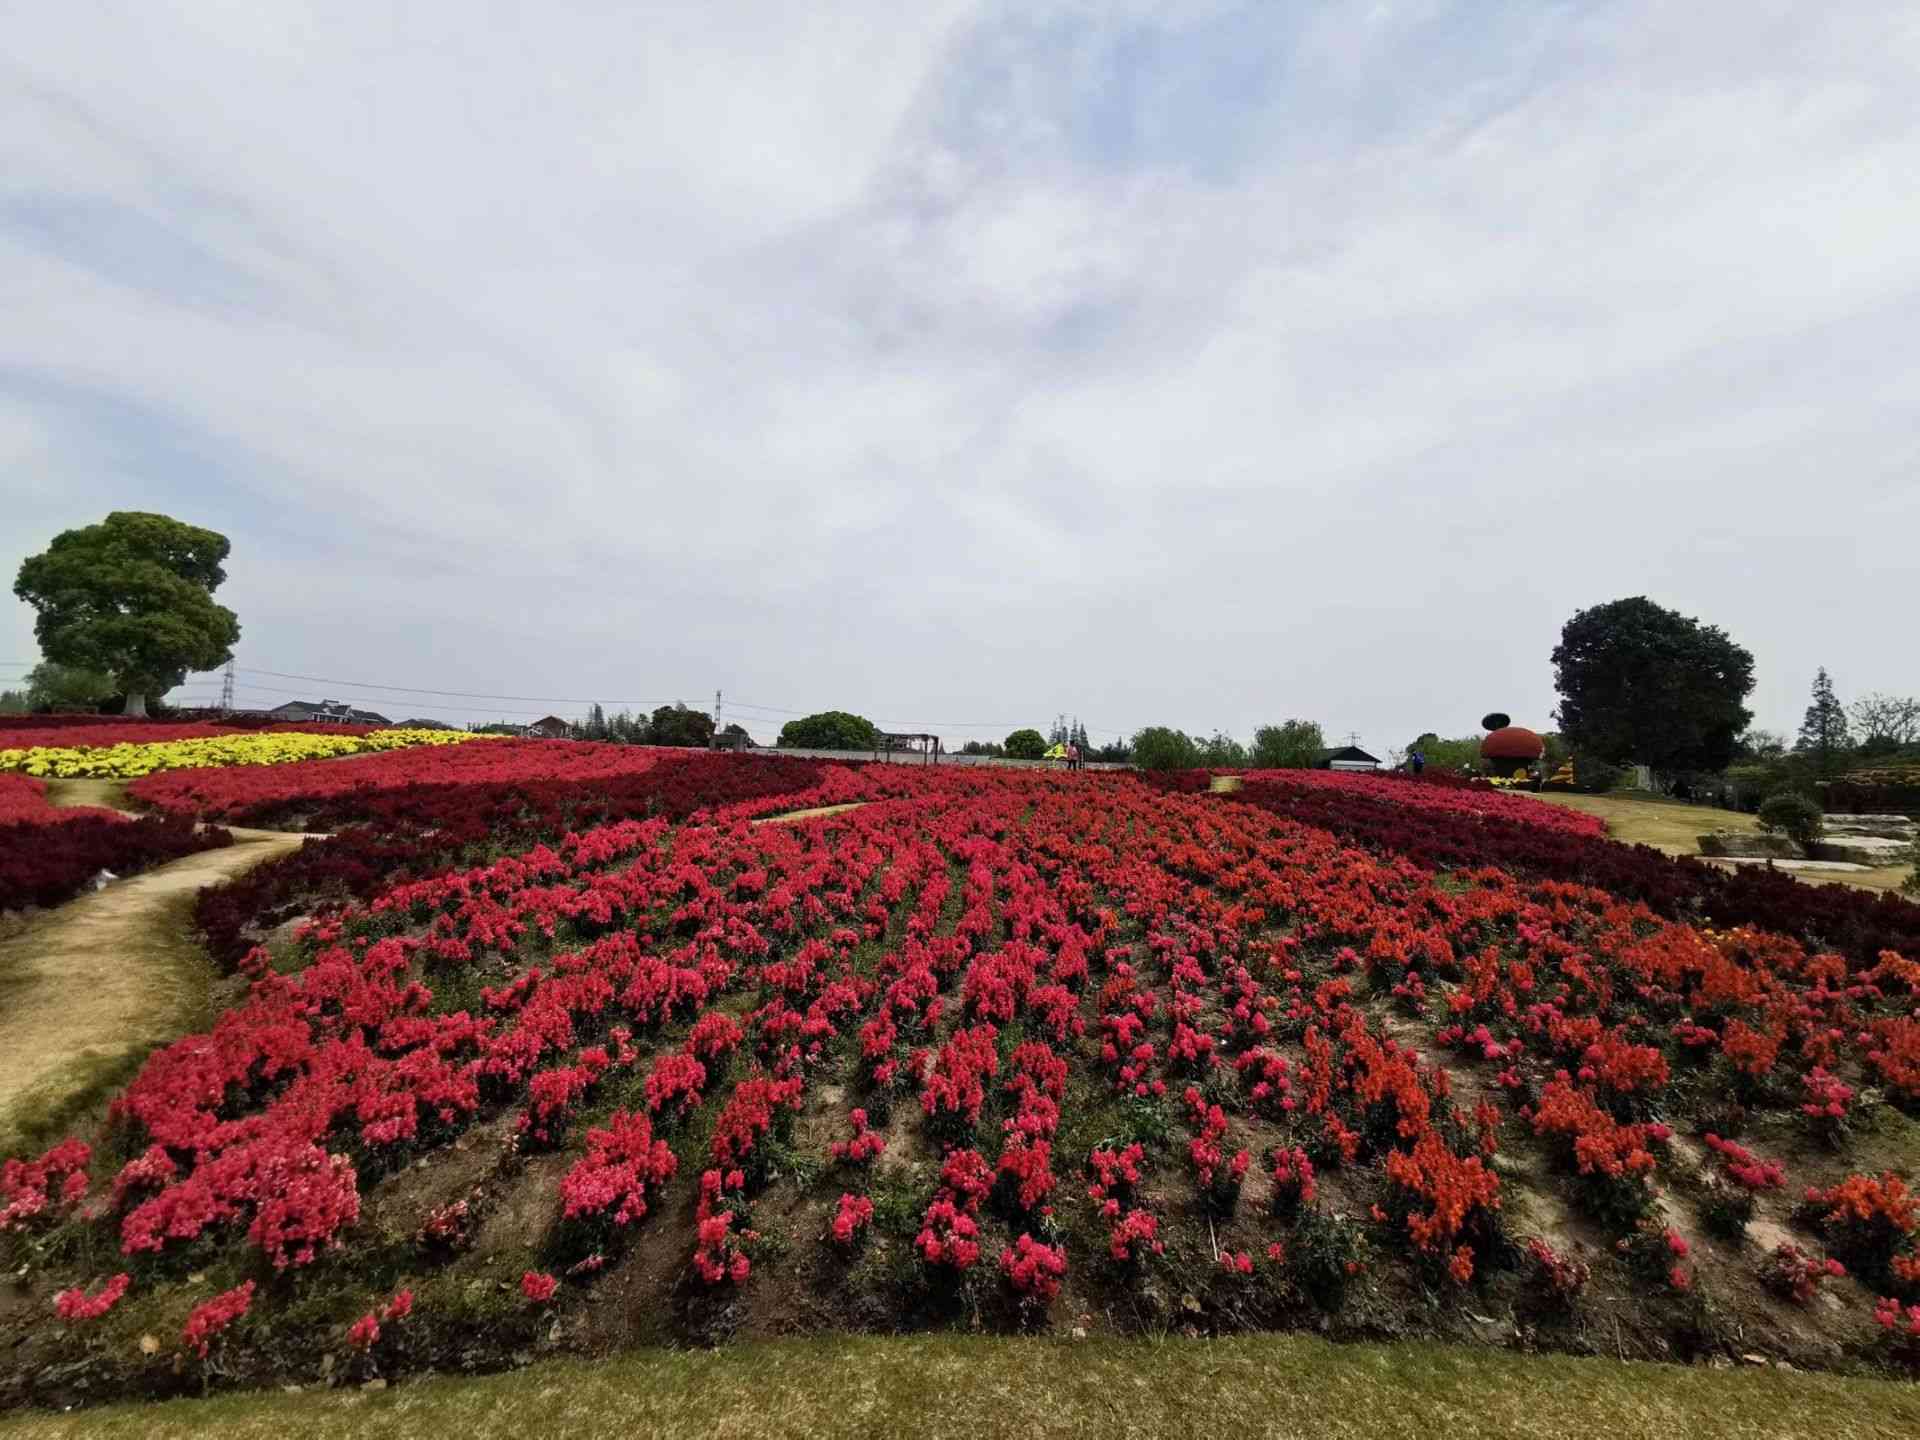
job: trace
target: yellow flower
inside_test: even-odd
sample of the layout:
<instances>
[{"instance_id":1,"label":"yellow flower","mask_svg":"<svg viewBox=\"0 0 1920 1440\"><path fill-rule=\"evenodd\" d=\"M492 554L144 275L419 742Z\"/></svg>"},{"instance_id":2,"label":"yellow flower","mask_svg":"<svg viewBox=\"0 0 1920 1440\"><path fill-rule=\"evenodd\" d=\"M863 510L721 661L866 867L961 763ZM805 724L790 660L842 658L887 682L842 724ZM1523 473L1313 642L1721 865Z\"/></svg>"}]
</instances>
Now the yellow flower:
<instances>
[{"instance_id":1,"label":"yellow flower","mask_svg":"<svg viewBox=\"0 0 1920 1440\"><path fill-rule=\"evenodd\" d=\"M364 735L250 732L218 737L140 744L124 743L106 747L36 747L28 749L0 749L0 771L20 771L35 777L132 779L163 769L269 765L427 745L449 745L484 738L471 732L397 728L372 731Z\"/></svg>"}]
</instances>

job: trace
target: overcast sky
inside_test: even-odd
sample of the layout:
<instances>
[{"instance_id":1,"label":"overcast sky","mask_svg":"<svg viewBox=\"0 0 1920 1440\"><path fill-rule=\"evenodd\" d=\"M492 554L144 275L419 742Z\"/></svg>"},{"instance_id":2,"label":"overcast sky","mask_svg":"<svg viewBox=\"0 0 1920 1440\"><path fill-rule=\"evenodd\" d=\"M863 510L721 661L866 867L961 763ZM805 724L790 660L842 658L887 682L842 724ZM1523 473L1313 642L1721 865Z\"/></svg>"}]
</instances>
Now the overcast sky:
<instances>
[{"instance_id":1,"label":"overcast sky","mask_svg":"<svg viewBox=\"0 0 1920 1440\"><path fill-rule=\"evenodd\" d=\"M1236 733L1295 714L1384 750L1423 729L1469 734L1489 708L1550 725L1552 644L1574 609L1638 593L1722 625L1757 654L1759 723L1791 728L1819 663L1842 691L1920 690L1920 103L1920 8L1910 2L1159 4L1115 0L306 4L262 0L0 1L0 570L114 508L159 510L230 535L243 702L328 694L452 720L561 709L543 698L713 701L768 739L788 712L834 707L960 740L1077 713L1099 739L1153 722ZM536 698L468 704L270 676L271 672ZM0 597L0 662L34 660L30 609Z\"/></svg>"}]
</instances>

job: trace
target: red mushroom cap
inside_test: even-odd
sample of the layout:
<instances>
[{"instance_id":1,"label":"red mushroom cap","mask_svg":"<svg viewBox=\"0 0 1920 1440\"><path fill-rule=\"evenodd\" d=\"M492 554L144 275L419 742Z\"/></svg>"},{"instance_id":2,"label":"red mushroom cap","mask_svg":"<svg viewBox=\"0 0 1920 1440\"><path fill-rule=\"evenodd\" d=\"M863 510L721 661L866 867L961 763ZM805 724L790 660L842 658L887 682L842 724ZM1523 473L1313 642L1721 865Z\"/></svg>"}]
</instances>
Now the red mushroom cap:
<instances>
[{"instance_id":1,"label":"red mushroom cap","mask_svg":"<svg viewBox=\"0 0 1920 1440\"><path fill-rule=\"evenodd\" d=\"M1538 734L1524 727L1506 726L1486 735L1481 746L1482 758L1494 760L1530 761L1539 759L1544 753L1545 743Z\"/></svg>"}]
</instances>

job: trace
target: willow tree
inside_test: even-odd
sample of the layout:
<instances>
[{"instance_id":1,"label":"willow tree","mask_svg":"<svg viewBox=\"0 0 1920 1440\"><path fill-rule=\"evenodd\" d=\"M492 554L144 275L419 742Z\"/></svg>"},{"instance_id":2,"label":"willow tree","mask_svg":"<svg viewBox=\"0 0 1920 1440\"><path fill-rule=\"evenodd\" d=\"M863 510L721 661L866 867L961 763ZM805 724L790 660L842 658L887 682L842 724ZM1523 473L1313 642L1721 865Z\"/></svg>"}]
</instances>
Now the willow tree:
<instances>
[{"instance_id":1,"label":"willow tree","mask_svg":"<svg viewBox=\"0 0 1920 1440\"><path fill-rule=\"evenodd\" d=\"M125 715L145 716L147 699L180 684L188 672L212 670L228 661L241 629L233 611L214 602L212 592L226 579L222 566L230 551L227 537L159 514L114 511L103 522L57 534L46 551L23 561L13 588L16 595L38 610L34 631L44 657L56 664L91 668L109 674L126 696Z\"/></svg>"}]
</instances>

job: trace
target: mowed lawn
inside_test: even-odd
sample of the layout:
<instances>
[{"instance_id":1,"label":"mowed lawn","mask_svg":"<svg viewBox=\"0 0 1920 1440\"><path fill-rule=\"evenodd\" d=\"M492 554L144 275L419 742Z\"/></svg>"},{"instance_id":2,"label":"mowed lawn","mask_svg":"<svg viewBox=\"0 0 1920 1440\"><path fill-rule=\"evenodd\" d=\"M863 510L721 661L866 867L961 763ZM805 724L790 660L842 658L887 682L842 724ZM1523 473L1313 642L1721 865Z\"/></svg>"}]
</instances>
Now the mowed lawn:
<instances>
[{"instance_id":1,"label":"mowed lawn","mask_svg":"<svg viewBox=\"0 0 1920 1440\"><path fill-rule=\"evenodd\" d=\"M1534 799L1597 815L1607 822L1610 837L1623 842L1645 844L1671 855L1698 855L1698 836L1717 829L1751 832L1759 828L1752 815L1645 794L1616 792L1604 795L1517 792ZM1892 867L1860 872L1829 874L1799 871L1795 877L1810 883L1839 883L1872 890L1897 891L1909 873L1908 867Z\"/></svg>"},{"instance_id":2,"label":"mowed lawn","mask_svg":"<svg viewBox=\"0 0 1920 1440\"><path fill-rule=\"evenodd\" d=\"M1754 1369L1714 1369L1540 1356L1421 1343L1340 1346L1296 1336L1201 1340L1073 1340L922 1336L751 1343L710 1351L646 1352L599 1363L555 1362L496 1377L435 1379L382 1390L272 1392L16 1418L0 1425L7 1437L392 1437L397 1440L524 1440L528 1437L811 1437L915 1435L951 1437L1302 1436L1375 1440L1438 1436L1714 1440L1718 1437L1888 1437L1920 1435L1920 1385Z\"/></svg>"}]
</instances>

